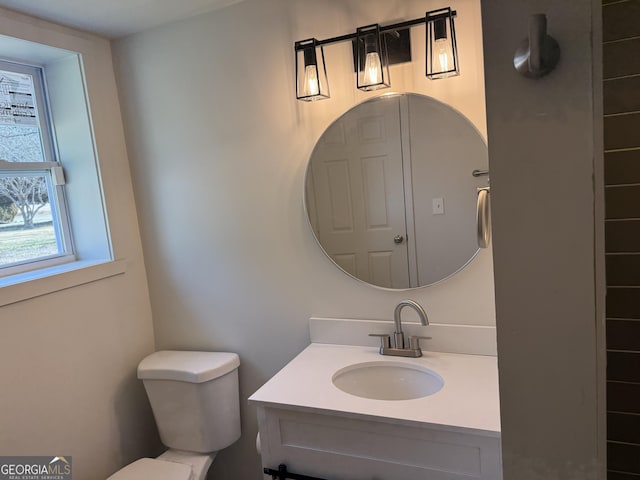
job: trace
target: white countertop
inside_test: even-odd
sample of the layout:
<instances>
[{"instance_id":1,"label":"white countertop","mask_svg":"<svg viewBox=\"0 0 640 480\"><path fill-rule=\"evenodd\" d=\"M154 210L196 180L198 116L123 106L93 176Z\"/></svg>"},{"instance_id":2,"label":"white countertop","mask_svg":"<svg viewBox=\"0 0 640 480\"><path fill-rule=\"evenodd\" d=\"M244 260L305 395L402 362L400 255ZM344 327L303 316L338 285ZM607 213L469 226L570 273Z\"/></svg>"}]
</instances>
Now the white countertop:
<instances>
[{"instance_id":1,"label":"white countertop","mask_svg":"<svg viewBox=\"0 0 640 480\"><path fill-rule=\"evenodd\" d=\"M500 436L500 424L497 361L496 357L423 351L423 357L417 359L380 355L377 348L370 347L320 344L314 343L304 350L248 399L261 405L300 410L329 411L336 415L366 417L380 421L399 422L405 424L425 424L442 429L495 436ZM377 400L358 397L339 390L332 382L332 376L338 370L354 363L386 361L417 364L437 372L445 381L443 388L431 396L408 400Z\"/></svg>"}]
</instances>

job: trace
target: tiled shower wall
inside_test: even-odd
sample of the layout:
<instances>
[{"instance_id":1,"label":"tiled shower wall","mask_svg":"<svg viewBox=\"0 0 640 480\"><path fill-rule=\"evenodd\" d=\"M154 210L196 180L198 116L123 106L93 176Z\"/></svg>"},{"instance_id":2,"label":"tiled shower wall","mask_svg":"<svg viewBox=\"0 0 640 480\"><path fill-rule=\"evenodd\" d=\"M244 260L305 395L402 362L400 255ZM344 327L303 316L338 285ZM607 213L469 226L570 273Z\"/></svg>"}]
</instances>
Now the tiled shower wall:
<instances>
[{"instance_id":1,"label":"tiled shower wall","mask_svg":"<svg viewBox=\"0 0 640 480\"><path fill-rule=\"evenodd\" d=\"M607 394L608 480L640 480L640 0L603 0L603 41L605 175L606 193L606 256L607 278Z\"/></svg>"}]
</instances>

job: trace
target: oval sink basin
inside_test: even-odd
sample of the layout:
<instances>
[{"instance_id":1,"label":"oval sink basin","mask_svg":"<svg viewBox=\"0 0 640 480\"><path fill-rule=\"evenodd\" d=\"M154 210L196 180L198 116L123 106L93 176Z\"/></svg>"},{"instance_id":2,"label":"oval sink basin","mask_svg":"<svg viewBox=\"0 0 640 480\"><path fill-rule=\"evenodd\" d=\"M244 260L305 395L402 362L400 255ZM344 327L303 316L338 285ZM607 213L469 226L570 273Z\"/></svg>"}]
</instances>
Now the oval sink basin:
<instances>
[{"instance_id":1,"label":"oval sink basin","mask_svg":"<svg viewBox=\"0 0 640 480\"><path fill-rule=\"evenodd\" d=\"M435 372L421 366L397 362L382 361L356 364L338 370L333 376L332 381L335 386L346 393L364 398L380 400L409 400L429 396L439 391L444 385L444 379Z\"/></svg>"}]
</instances>

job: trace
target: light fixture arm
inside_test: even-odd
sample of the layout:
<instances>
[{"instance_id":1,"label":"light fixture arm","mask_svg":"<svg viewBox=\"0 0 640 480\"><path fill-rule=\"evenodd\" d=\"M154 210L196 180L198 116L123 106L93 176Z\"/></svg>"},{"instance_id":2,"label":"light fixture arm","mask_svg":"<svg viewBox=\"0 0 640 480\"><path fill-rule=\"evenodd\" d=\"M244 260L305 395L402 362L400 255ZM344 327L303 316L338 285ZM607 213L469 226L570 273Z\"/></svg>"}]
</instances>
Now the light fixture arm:
<instances>
[{"instance_id":1,"label":"light fixture arm","mask_svg":"<svg viewBox=\"0 0 640 480\"><path fill-rule=\"evenodd\" d=\"M402 30L426 23L426 18L424 17L414 19L384 26L380 26L380 33L384 33L393 31ZM352 41L357 37L357 32L346 34L321 40L317 40L317 45L321 46L348 41ZM450 13L453 17L457 16L457 12L455 10ZM446 14L442 14L442 18L447 18Z\"/></svg>"}]
</instances>

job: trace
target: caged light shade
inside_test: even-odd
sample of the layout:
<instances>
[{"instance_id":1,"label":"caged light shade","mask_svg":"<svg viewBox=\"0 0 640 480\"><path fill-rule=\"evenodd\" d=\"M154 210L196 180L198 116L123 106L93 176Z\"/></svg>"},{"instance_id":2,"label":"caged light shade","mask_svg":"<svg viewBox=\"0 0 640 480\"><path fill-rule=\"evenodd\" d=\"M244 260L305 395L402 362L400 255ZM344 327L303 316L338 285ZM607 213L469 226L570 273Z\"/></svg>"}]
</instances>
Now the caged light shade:
<instances>
[{"instance_id":1,"label":"caged light shade","mask_svg":"<svg viewBox=\"0 0 640 480\"><path fill-rule=\"evenodd\" d=\"M356 43L357 57L356 61L357 71L357 88L361 90L368 91L390 87L389 64L385 38L381 35L379 25L376 24L358 28L356 32Z\"/></svg>"},{"instance_id":2,"label":"caged light shade","mask_svg":"<svg viewBox=\"0 0 640 480\"><path fill-rule=\"evenodd\" d=\"M426 58L426 76L430 79L437 79L450 77L459 75L459 63L458 59L454 20L455 12L452 12L451 8L448 7L437 10L430 11L426 13L426 45L427 49Z\"/></svg>"},{"instance_id":3,"label":"caged light shade","mask_svg":"<svg viewBox=\"0 0 640 480\"><path fill-rule=\"evenodd\" d=\"M304 101L315 101L329 98L329 87L327 78L323 47L319 45L315 38L295 42L296 64L296 99Z\"/></svg>"}]
</instances>

